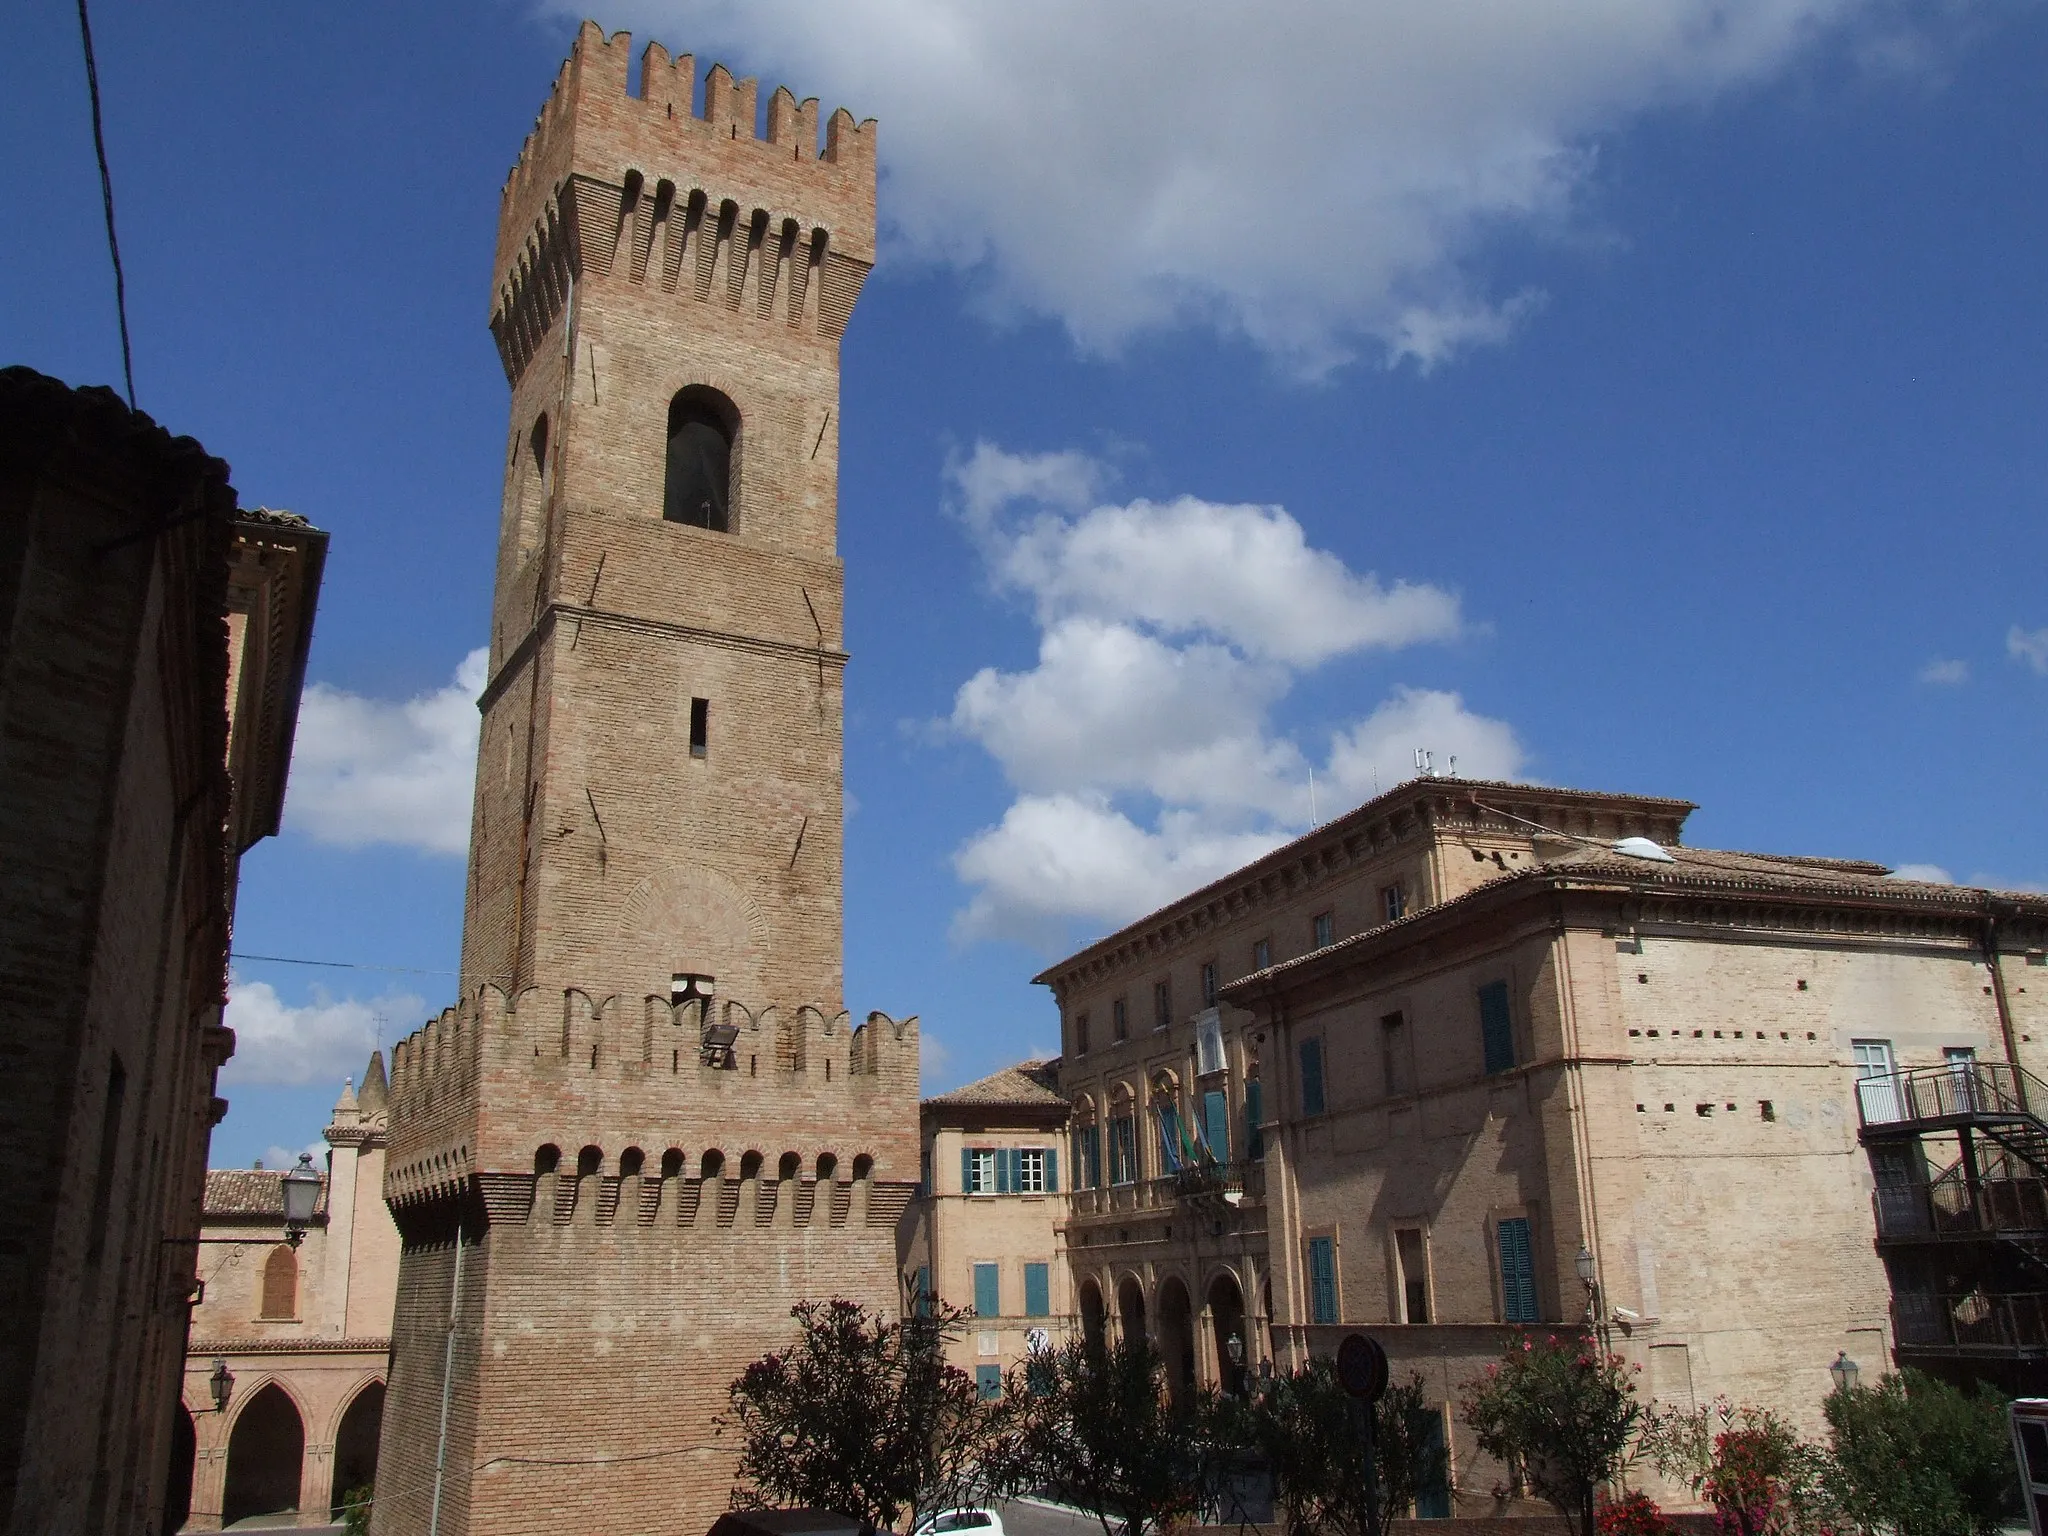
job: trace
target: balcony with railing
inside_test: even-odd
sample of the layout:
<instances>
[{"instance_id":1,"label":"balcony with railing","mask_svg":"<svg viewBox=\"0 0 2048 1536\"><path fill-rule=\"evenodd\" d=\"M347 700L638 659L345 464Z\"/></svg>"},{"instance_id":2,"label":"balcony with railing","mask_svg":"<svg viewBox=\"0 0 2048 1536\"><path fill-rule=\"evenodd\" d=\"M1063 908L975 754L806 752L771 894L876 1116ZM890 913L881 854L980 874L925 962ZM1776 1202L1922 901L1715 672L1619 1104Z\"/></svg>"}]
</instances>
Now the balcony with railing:
<instances>
[{"instance_id":1,"label":"balcony with railing","mask_svg":"<svg viewBox=\"0 0 2048 1536\"><path fill-rule=\"evenodd\" d=\"M1920 1134L1926 1131L1993 1122L2031 1123L2036 1115L2048 1110L2048 1085L2011 1064L1955 1060L1936 1067L1910 1069L1860 1079L1855 1086L1863 1139Z\"/></svg>"},{"instance_id":2,"label":"balcony with railing","mask_svg":"<svg viewBox=\"0 0 2048 1536\"><path fill-rule=\"evenodd\" d=\"M1078 1219L1133 1215L1153 1211L1170 1211L1184 1205L1216 1200L1234 1208L1263 1201L1265 1191L1263 1162L1191 1164L1165 1176L1069 1192L1069 1212Z\"/></svg>"},{"instance_id":3,"label":"balcony with railing","mask_svg":"<svg viewBox=\"0 0 2048 1536\"><path fill-rule=\"evenodd\" d=\"M2048 1181L2036 1176L1970 1178L1968 1166L1960 1162L1925 1183L1880 1183L1875 1198L1878 1237L1883 1242L1918 1242L1991 1237L2048 1236Z\"/></svg>"},{"instance_id":4,"label":"balcony with railing","mask_svg":"<svg viewBox=\"0 0 2048 1536\"><path fill-rule=\"evenodd\" d=\"M2048 1358L2048 1294L1991 1294L1976 1290L1961 1294L1895 1293L1892 1306L1896 1343L1902 1355L1915 1354L2009 1359L2015 1357Z\"/></svg>"}]
</instances>

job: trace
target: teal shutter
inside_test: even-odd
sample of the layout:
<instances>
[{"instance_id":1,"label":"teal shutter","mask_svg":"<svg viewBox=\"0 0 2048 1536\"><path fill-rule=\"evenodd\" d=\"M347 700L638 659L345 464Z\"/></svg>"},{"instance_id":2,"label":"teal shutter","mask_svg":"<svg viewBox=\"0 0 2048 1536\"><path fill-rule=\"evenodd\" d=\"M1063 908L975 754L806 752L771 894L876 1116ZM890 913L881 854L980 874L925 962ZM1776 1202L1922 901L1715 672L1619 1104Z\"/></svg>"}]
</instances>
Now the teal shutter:
<instances>
[{"instance_id":1,"label":"teal shutter","mask_svg":"<svg viewBox=\"0 0 2048 1536\"><path fill-rule=\"evenodd\" d=\"M1025 1314L1030 1317L1044 1317L1050 1314L1049 1295L1049 1267L1047 1263L1027 1263L1024 1267L1025 1297L1024 1308Z\"/></svg>"},{"instance_id":2,"label":"teal shutter","mask_svg":"<svg viewBox=\"0 0 2048 1536\"><path fill-rule=\"evenodd\" d=\"M1445 1440L1444 1416L1441 1408L1425 1408L1416 1411L1412 1418L1412 1441L1422 1452L1422 1461L1431 1467L1431 1475L1426 1485L1416 1488L1415 1513L1420 1519L1449 1519L1452 1514Z\"/></svg>"},{"instance_id":3,"label":"teal shutter","mask_svg":"<svg viewBox=\"0 0 2048 1536\"><path fill-rule=\"evenodd\" d=\"M1321 1038L1312 1038L1301 1042L1299 1053L1301 1068L1301 1112L1305 1117L1323 1114L1325 1107L1322 1046Z\"/></svg>"},{"instance_id":4,"label":"teal shutter","mask_svg":"<svg viewBox=\"0 0 2048 1536\"><path fill-rule=\"evenodd\" d=\"M1515 1064L1515 1057L1508 989L1506 982L1493 982L1480 987L1478 995L1484 1057L1484 1070L1488 1075L1510 1070Z\"/></svg>"},{"instance_id":5,"label":"teal shutter","mask_svg":"<svg viewBox=\"0 0 2048 1536\"><path fill-rule=\"evenodd\" d=\"M985 1401L999 1399L1002 1392L1002 1374L1001 1367L996 1365L976 1365L975 1376L978 1397Z\"/></svg>"},{"instance_id":6,"label":"teal shutter","mask_svg":"<svg viewBox=\"0 0 2048 1536\"><path fill-rule=\"evenodd\" d=\"M1212 1088L1204 1093L1205 1138L1212 1154L1218 1161L1227 1163L1230 1159L1228 1125L1228 1106L1226 1092Z\"/></svg>"},{"instance_id":7,"label":"teal shutter","mask_svg":"<svg viewBox=\"0 0 2048 1536\"><path fill-rule=\"evenodd\" d=\"M1057 1193L1059 1188L1058 1177L1058 1156L1056 1147L1047 1147L1044 1151L1044 1184L1046 1193Z\"/></svg>"},{"instance_id":8,"label":"teal shutter","mask_svg":"<svg viewBox=\"0 0 2048 1536\"><path fill-rule=\"evenodd\" d=\"M962 1147L962 1158L961 1193L966 1194L974 1193L974 1149Z\"/></svg>"},{"instance_id":9,"label":"teal shutter","mask_svg":"<svg viewBox=\"0 0 2048 1536\"><path fill-rule=\"evenodd\" d=\"M974 1286L974 1311L978 1316L994 1318L1001 1315L1000 1304L999 1267L996 1263L977 1263L973 1266Z\"/></svg>"},{"instance_id":10,"label":"teal shutter","mask_svg":"<svg viewBox=\"0 0 2048 1536\"><path fill-rule=\"evenodd\" d=\"M1262 1082L1257 1078L1246 1083L1244 1088L1246 1126L1245 1153L1247 1160L1256 1161L1263 1158L1263 1143Z\"/></svg>"},{"instance_id":11,"label":"teal shutter","mask_svg":"<svg viewBox=\"0 0 2048 1536\"><path fill-rule=\"evenodd\" d=\"M929 1266L920 1266L916 1273L916 1311L919 1316L929 1315L932 1309L931 1305L933 1297Z\"/></svg>"},{"instance_id":12,"label":"teal shutter","mask_svg":"<svg viewBox=\"0 0 2048 1536\"><path fill-rule=\"evenodd\" d=\"M1335 1324L1338 1320L1334 1243L1331 1237L1316 1237L1309 1241L1309 1258L1312 1322L1319 1324Z\"/></svg>"},{"instance_id":13,"label":"teal shutter","mask_svg":"<svg viewBox=\"0 0 2048 1536\"><path fill-rule=\"evenodd\" d=\"M1529 1221L1520 1217L1502 1219L1497 1223L1496 1242L1500 1266L1504 1320L1511 1323L1531 1323L1539 1320Z\"/></svg>"}]
</instances>

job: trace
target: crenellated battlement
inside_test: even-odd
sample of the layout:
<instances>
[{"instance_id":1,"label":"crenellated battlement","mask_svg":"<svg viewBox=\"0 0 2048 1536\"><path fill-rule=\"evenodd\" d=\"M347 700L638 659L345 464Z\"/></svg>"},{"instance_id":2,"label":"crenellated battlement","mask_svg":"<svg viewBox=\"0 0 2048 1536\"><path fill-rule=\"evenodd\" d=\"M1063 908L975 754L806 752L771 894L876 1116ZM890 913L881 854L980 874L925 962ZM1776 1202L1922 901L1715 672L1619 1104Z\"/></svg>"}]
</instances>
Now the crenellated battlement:
<instances>
[{"instance_id":1,"label":"crenellated battlement","mask_svg":"<svg viewBox=\"0 0 2048 1536\"><path fill-rule=\"evenodd\" d=\"M728 1159L736 1170L769 1156L786 1181L798 1167L854 1170L856 1181L910 1182L915 1151L900 1110L916 1094L919 1020L872 1012L856 1027L848 1012L809 1005L750 1007L736 1000L598 997L573 987L554 994L532 987L511 996L488 984L399 1041L392 1053L385 1194L393 1205L448 1198L498 1177L532 1178L539 1148L612 1148L692 1156L698 1179L715 1176ZM728 1026L730 1048L706 1050L707 1024ZM614 1180L638 1169L612 1166Z\"/></svg>"},{"instance_id":2,"label":"crenellated battlement","mask_svg":"<svg viewBox=\"0 0 2048 1536\"><path fill-rule=\"evenodd\" d=\"M695 60L650 43L643 49L638 92L631 90L630 38L587 21L503 187L491 322L509 378L516 379L564 307L572 281L618 278L780 322L787 331L837 340L874 258L875 126L840 108L827 119L820 143L817 103L780 86L770 95L763 123L755 79L735 79L722 64L708 69L697 106Z\"/></svg>"}]
</instances>

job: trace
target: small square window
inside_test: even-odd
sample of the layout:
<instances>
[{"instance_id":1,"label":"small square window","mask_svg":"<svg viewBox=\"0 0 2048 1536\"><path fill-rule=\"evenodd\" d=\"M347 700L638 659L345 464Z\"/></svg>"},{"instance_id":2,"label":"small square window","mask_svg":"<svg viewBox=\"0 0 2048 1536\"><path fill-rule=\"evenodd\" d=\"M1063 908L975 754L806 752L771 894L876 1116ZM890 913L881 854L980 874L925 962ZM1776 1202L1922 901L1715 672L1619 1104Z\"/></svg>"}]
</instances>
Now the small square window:
<instances>
[{"instance_id":1,"label":"small square window","mask_svg":"<svg viewBox=\"0 0 2048 1536\"><path fill-rule=\"evenodd\" d=\"M1313 916L1312 921L1312 933L1313 947L1317 949L1327 947L1334 942L1334 913L1326 912Z\"/></svg>"},{"instance_id":2,"label":"small square window","mask_svg":"<svg viewBox=\"0 0 2048 1536\"><path fill-rule=\"evenodd\" d=\"M690 756L702 758L708 754L708 720L709 700L702 698L692 698L690 705L689 748Z\"/></svg>"}]
</instances>

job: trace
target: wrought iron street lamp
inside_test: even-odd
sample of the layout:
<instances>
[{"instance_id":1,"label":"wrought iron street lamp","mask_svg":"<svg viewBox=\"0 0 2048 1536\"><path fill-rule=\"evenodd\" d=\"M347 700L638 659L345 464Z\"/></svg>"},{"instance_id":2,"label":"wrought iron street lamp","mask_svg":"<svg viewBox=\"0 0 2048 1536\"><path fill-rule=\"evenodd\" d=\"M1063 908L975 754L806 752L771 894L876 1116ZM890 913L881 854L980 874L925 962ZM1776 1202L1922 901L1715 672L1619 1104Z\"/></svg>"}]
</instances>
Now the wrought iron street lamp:
<instances>
[{"instance_id":1,"label":"wrought iron street lamp","mask_svg":"<svg viewBox=\"0 0 2048 1536\"><path fill-rule=\"evenodd\" d=\"M1829 1368L1836 1390L1845 1392L1854 1390L1858 1385L1860 1370L1858 1364L1847 1356L1846 1350L1842 1350Z\"/></svg>"},{"instance_id":2,"label":"wrought iron street lamp","mask_svg":"<svg viewBox=\"0 0 2048 1536\"><path fill-rule=\"evenodd\" d=\"M294 1249L302 1243L306 1229L313 1220L320 1190L320 1176L313 1166L310 1153L300 1153L298 1165L282 1176L282 1195L287 1241Z\"/></svg>"},{"instance_id":3,"label":"wrought iron street lamp","mask_svg":"<svg viewBox=\"0 0 2048 1536\"><path fill-rule=\"evenodd\" d=\"M209 1387L216 1412L224 1413L229 1402L235 1380L233 1373L229 1370L227 1359L217 1356L213 1363L213 1369L208 1379Z\"/></svg>"}]
</instances>

